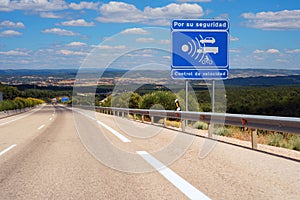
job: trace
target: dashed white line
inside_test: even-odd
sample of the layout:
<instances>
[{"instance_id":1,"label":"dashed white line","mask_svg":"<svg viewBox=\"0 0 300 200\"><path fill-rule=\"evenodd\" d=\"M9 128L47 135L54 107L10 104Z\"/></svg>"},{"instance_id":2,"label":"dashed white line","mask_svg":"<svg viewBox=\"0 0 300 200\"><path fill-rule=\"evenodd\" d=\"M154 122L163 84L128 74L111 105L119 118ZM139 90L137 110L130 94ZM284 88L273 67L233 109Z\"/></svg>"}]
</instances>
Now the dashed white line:
<instances>
[{"instance_id":1,"label":"dashed white line","mask_svg":"<svg viewBox=\"0 0 300 200\"><path fill-rule=\"evenodd\" d=\"M53 118L52 117L48 120L52 121Z\"/></svg>"},{"instance_id":2,"label":"dashed white line","mask_svg":"<svg viewBox=\"0 0 300 200\"><path fill-rule=\"evenodd\" d=\"M118 132L107 125L97 120L97 123L102 126L109 131L114 135L119 138L122 142L127 143L132 141L130 140Z\"/></svg>"},{"instance_id":3,"label":"dashed white line","mask_svg":"<svg viewBox=\"0 0 300 200\"><path fill-rule=\"evenodd\" d=\"M16 146L16 144L14 144L12 145L0 152L0 156L1 156Z\"/></svg>"},{"instance_id":4,"label":"dashed white line","mask_svg":"<svg viewBox=\"0 0 300 200\"><path fill-rule=\"evenodd\" d=\"M132 141L130 140L124 136L123 135L112 128L105 124L100 121L99 121L92 117L87 114L84 113L77 110L73 109L75 111L95 121L100 125L109 131L123 142L126 143L128 143Z\"/></svg>"},{"instance_id":5,"label":"dashed white line","mask_svg":"<svg viewBox=\"0 0 300 200\"><path fill-rule=\"evenodd\" d=\"M138 154L153 167L164 177L189 198L190 199L209 200L210 198L208 197L192 185L185 180L170 169L167 167L162 163L147 152L145 151L137 151L136 153Z\"/></svg>"},{"instance_id":6,"label":"dashed white line","mask_svg":"<svg viewBox=\"0 0 300 200\"><path fill-rule=\"evenodd\" d=\"M46 126L44 124L42 125L37 129L40 130Z\"/></svg>"}]
</instances>

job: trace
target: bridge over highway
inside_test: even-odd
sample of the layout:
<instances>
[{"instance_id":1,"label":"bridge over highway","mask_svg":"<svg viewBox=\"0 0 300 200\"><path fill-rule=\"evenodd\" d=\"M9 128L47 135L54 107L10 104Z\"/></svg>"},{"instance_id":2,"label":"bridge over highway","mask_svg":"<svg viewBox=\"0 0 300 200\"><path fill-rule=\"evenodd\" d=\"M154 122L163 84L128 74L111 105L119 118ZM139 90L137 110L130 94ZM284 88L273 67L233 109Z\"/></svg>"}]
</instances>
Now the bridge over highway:
<instances>
[{"instance_id":1,"label":"bridge over highway","mask_svg":"<svg viewBox=\"0 0 300 200\"><path fill-rule=\"evenodd\" d=\"M0 199L296 199L300 198L300 162L228 144L216 142L210 152L205 157L199 158L199 151L207 143L207 139L160 127L132 121L114 116L76 108L68 108L58 105L46 105L24 113L6 118L0 120Z\"/></svg>"}]
</instances>

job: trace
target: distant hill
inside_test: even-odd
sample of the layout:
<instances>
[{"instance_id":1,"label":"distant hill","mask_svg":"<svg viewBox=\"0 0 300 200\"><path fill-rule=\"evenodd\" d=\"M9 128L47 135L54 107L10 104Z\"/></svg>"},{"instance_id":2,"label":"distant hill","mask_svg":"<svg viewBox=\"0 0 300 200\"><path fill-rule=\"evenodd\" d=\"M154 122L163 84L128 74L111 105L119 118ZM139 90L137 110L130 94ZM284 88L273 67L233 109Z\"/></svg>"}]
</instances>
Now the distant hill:
<instances>
[{"instance_id":1,"label":"distant hill","mask_svg":"<svg viewBox=\"0 0 300 200\"><path fill-rule=\"evenodd\" d=\"M0 70L0 75L20 75L24 76L37 75L45 75L62 74L76 74L77 72L77 70L75 69L35 69L37 70L29 69L8 69L6 70Z\"/></svg>"},{"instance_id":2,"label":"distant hill","mask_svg":"<svg viewBox=\"0 0 300 200\"><path fill-rule=\"evenodd\" d=\"M226 85L249 86L261 86L284 85L300 85L300 70L271 69L229 69L229 79L224 81ZM78 71L77 69L39 69L35 70L31 69L9 69L7 70L0 70L0 82L8 82L12 80L11 77L14 77L14 80L20 80L25 81L24 84L26 84L25 76L30 77L32 82L32 76L46 80L50 77L54 77L58 79L75 79ZM164 71L150 70L138 71L108 68L104 71L103 77L111 78L116 77L122 77L125 73L127 78L132 78L132 79L145 77L146 78L170 78L170 71L166 70ZM97 76L102 69L85 69L80 71L86 75L86 76L90 75Z\"/></svg>"},{"instance_id":3,"label":"distant hill","mask_svg":"<svg viewBox=\"0 0 300 200\"><path fill-rule=\"evenodd\" d=\"M285 76L296 75L300 75L300 70L275 69L230 69L229 72L229 78L244 77L270 76ZM76 75L78 71L78 69L5 69L1 70L0 68L0 75L43 75L64 74L71 74ZM129 70L110 68L109 68L104 71L108 74L109 73L119 73L123 72L124 73L128 71ZM87 68L84 72L94 73L95 71L99 71L99 69ZM152 71L150 70L145 70L150 72Z\"/></svg>"},{"instance_id":4,"label":"distant hill","mask_svg":"<svg viewBox=\"0 0 300 200\"><path fill-rule=\"evenodd\" d=\"M300 75L300 70L296 70L278 69L230 69L229 72L229 78L244 77L251 77L270 76L287 76L296 75Z\"/></svg>"},{"instance_id":5,"label":"distant hill","mask_svg":"<svg viewBox=\"0 0 300 200\"><path fill-rule=\"evenodd\" d=\"M280 76L268 77L264 76L254 77L236 78L230 79L224 81L226 85L230 85L247 86L267 86L286 85L300 85L300 75L291 75L289 76Z\"/></svg>"}]
</instances>

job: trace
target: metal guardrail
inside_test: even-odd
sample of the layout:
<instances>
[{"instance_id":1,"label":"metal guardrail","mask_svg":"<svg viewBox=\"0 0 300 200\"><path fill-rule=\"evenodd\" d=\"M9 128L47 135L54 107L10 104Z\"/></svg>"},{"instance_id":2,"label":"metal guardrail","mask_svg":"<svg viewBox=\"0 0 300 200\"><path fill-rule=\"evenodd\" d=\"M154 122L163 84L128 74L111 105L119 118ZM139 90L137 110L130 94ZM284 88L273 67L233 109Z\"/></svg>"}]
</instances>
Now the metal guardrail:
<instances>
[{"instance_id":1,"label":"metal guardrail","mask_svg":"<svg viewBox=\"0 0 300 200\"><path fill-rule=\"evenodd\" d=\"M204 122L209 124L210 126L214 124L232 125L240 127L245 127L249 128L253 130L251 135L252 141L252 148L257 149L257 129L289 133L300 134L300 118L286 117L268 116L256 115L234 114L220 113L198 112L173 111L161 110L134 109L126 108L99 107L95 107L95 110L99 112L121 116L130 115L128 114L136 115L140 115L143 122L145 116L149 116L151 120L151 123L154 123L154 117L159 117L164 119L164 126L166 126L166 120L169 118L182 120L182 131L185 131L185 121L188 120ZM211 136L211 132L209 135Z\"/></svg>"},{"instance_id":2,"label":"metal guardrail","mask_svg":"<svg viewBox=\"0 0 300 200\"><path fill-rule=\"evenodd\" d=\"M0 114L0 119L12 116L18 114L20 114L32 109L33 108L35 107L26 107L28 108L17 109L11 110L1 111Z\"/></svg>"}]
</instances>

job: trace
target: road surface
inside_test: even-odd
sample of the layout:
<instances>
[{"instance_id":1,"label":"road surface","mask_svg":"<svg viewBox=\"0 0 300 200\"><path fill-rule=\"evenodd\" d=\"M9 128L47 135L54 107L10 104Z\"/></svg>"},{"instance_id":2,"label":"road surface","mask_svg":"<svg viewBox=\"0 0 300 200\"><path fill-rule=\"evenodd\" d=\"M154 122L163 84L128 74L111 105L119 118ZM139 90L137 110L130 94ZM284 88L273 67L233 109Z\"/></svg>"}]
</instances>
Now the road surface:
<instances>
[{"instance_id":1,"label":"road surface","mask_svg":"<svg viewBox=\"0 0 300 200\"><path fill-rule=\"evenodd\" d=\"M0 199L146 199L300 199L300 163L298 162L243 148L223 143L211 143L202 138L147 124L139 123L113 116L59 106L47 105L25 113L0 120ZM200 152L206 149L206 156L200 158Z\"/></svg>"}]
</instances>

